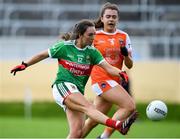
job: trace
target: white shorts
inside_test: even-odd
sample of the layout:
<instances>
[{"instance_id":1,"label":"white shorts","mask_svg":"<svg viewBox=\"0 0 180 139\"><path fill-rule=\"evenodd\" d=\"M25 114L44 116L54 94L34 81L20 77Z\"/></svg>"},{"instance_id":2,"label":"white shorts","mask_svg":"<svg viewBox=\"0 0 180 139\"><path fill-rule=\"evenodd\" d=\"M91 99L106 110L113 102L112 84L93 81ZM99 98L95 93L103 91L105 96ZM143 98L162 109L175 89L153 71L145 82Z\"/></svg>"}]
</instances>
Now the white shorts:
<instances>
[{"instance_id":1,"label":"white shorts","mask_svg":"<svg viewBox=\"0 0 180 139\"><path fill-rule=\"evenodd\" d=\"M64 106L64 101L70 94L74 93L78 93L80 92L75 84L68 82L61 82L63 83L55 84L53 86L53 91L52 89L54 100L55 98L55 102L59 105L65 110L66 108L65 104Z\"/></svg>"},{"instance_id":2,"label":"white shorts","mask_svg":"<svg viewBox=\"0 0 180 139\"><path fill-rule=\"evenodd\" d=\"M106 80L104 81L98 82L92 85L92 89L96 94L97 95L99 96L100 95L104 92L105 92L114 87L118 85L118 83L116 81L112 80Z\"/></svg>"}]
</instances>

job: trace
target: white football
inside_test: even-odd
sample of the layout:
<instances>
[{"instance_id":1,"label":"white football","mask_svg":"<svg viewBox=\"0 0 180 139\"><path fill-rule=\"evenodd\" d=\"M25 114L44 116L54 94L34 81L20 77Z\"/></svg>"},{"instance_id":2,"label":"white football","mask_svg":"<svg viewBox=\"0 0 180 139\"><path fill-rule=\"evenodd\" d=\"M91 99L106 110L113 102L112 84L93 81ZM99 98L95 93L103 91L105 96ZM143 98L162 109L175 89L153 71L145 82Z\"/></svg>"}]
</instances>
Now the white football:
<instances>
[{"instance_id":1,"label":"white football","mask_svg":"<svg viewBox=\"0 0 180 139\"><path fill-rule=\"evenodd\" d=\"M154 121L158 121L164 119L167 115L168 109L166 105L163 101L159 100L152 100L154 101L150 102L146 109L146 114L149 119Z\"/></svg>"}]
</instances>

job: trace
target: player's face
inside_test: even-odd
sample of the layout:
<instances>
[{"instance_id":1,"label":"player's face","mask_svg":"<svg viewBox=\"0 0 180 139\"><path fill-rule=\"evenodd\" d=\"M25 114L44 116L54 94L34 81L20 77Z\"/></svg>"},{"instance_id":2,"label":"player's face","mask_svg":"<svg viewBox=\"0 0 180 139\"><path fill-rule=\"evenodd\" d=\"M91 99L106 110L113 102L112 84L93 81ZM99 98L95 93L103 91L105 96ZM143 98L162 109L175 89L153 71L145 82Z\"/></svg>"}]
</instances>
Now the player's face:
<instances>
[{"instance_id":1,"label":"player's face","mask_svg":"<svg viewBox=\"0 0 180 139\"><path fill-rule=\"evenodd\" d=\"M104 31L109 32L111 33L115 31L117 23L118 23L118 12L115 10L110 9L106 9L104 13L103 17L101 17L101 20L104 24Z\"/></svg>"},{"instance_id":2,"label":"player's face","mask_svg":"<svg viewBox=\"0 0 180 139\"><path fill-rule=\"evenodd\" d=\"M81 36L81 43L83 46L84 47L88 45L92 45L94 38L96 29L95 31L95 27L88 27L84 34Z\"/></svg>"}]
</instances>

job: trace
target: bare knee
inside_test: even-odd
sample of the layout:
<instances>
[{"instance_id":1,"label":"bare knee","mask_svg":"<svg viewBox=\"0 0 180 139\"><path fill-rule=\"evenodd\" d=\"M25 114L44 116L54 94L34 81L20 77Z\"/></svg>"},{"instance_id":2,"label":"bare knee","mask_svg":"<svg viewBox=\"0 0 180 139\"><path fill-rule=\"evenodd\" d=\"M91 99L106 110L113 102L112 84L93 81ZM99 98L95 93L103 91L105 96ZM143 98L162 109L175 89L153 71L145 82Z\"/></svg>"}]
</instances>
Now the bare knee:
<instances>
[{"instance_id":1,"label":"bare knee","mask_svg":"<svg viewBox=\"0 0 180 139\"><path fill-rule=\"evenodd\" d=\"M128 113L132 113L133 112L136 110L136 106L134 100L132 100L130 101L125 104L123 105L125 106L121 106L120 109L124 109L124 112Z\"/></svg>"},{"instance_id":2,"label":"bare knee","mask_svg":"<svg viewBox=\"0 0 180 139\"><path fill-rule=\"evenodd\" d=\"M82 129L77 129L75 130L71 130L68 136L68 138L80 138L81 137L83 132L82 133Z\"/></svg>"},{"instance_id":3,"label":"bare knee","mask_svg":"<svg viewBox=\"0 0 180 139\"><path fill-rule=\"evenodd\" d=\"M70 129L68 138L80 138L82 136L83 130L83 125L79 122L77 120L77 123L74 122L74 125L71 124L69 127Z\"/></svg>"},{"instance_id":4,"label":"bare knee","mask_svg":"<svg viewBox=\"0 0 180 139\"><path fill-rule=\"evenodd\" d=\"M96 109L94 105L90 103L89 103L85 105L83 112L87 115L88 115L95 109Z\"/></svg>"},{"instance_id":5,"label":"bare knee","mask_svg":"<svg viewBox=\"0 0 180 139\"><path fill-rule=\"evenodd\" d=\"M98 123L95 121L89 118L89 119L86 120L86 124L85 125L90 128L95 128L93 127L97 126Z\"/></svg>"},{"instance_id":6,"label":"bare knee","mask_svg":"<svg viewBox=\"0 0 180 139\"><path fill-rule=\"evenodd\" d=\"M128 111L133 112L137 109L136 108L135 101L133 99L129 104L127 108Z\"/></svg>"}]
</instances>

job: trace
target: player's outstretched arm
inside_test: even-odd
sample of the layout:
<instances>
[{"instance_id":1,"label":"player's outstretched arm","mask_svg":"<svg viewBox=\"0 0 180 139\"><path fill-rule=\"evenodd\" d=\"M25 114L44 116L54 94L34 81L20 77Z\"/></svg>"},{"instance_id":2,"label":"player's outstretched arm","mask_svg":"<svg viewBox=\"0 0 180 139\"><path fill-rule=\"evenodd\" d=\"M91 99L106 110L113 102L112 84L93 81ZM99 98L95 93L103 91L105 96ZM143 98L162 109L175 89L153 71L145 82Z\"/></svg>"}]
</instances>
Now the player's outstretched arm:
<instances>
[{"instance_id":1,"label":"player's outstretched arm","mask_svg":"<svg viewBox=\"0 0 180 139\"><path fill-rule=\"evenodd\" d=\"M21 65L18 65L14 67L11 71L12 74L15 75L16 75L16 72L21 71L26 69L27 67L39 62L40 61L49 57L48 51L43 51L45 52L42 52L34 56L29 60L26 62L23 61Z\"/></svg>"}]
</instances>

